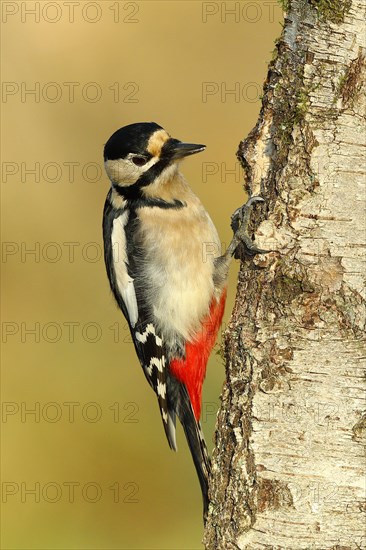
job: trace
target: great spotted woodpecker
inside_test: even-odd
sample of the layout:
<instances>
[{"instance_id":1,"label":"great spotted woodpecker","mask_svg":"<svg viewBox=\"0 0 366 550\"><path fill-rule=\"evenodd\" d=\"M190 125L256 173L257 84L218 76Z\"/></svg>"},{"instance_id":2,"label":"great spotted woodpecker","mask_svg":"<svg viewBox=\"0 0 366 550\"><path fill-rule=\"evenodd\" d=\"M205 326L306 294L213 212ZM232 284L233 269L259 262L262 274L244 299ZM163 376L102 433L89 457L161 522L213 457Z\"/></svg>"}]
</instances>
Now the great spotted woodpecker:
<instances>
[{"instance_id":1,"label":"great spotted woodpecker","mask_svg":"<svg viewBox=\"0 0 366 550\"><path fill-rule=\"evenodd\" d=\"M177 450L175 430L177 416L182 424L199 479L202 491L205 517L208 505L208 478L210 466L208 454L200 423L202 385L205 375L207 362L223 317L229 263L239 243L243 241L250 254L259 252L245 233L251 204L262 199L258 196L236 213L234 222L239 228L224 255L219 254L221 245L216 229L208 214L179 171L179 163L184 157L203 151L206 146L182 142L173 138L159 125L151 122L131 124L116 131L107 142L104 149L105 169L112 184L104 206L103 229L106 268L112 292L129 325L136 352L147 380L156 394L167 439L171 448Z\"/></svg>"}]
</instances>

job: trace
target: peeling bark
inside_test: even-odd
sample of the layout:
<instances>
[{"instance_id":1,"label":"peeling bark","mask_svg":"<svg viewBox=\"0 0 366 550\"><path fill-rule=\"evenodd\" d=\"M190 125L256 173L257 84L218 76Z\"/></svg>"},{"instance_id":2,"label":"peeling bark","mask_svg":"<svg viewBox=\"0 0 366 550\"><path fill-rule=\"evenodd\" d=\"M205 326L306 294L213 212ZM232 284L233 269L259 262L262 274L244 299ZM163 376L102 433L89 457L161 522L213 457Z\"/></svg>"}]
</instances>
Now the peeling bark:
<instances>
[{"instance_id":1,"label":"peeling bark","mask_svg":"<svg viewBox=\"0 0 366 550\"><path fill-rule=\"evenodd\" d=\"M204 541L207 550L256 549L366 549L365 458L366 422L365 403L365 217L365 52L364 47L365 1L294 0L285 4L288 10L282 35L276 46L276 56L269 66L261 112L256 126L239 146L238 157L243 165L247 193L264 197L267 203L255 211L256 245L274 252L241 263L236 303L225 339L226 375L217 422L210 486L211 501Z\"/></svg>"}]
</instances>

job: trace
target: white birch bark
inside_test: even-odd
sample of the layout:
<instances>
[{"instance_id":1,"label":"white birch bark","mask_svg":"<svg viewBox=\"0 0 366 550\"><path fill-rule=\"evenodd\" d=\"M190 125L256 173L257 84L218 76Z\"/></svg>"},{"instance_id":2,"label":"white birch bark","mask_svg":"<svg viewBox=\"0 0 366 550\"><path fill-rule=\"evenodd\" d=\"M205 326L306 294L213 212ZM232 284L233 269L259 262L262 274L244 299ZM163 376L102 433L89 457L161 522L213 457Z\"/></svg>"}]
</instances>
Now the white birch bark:
<instances>
[{"instance_id":1,"label":"white birch bark","mask_svg":"<svg viewBox=\"0 0 366 550\"><path fill-rule=\"evenodd\" d=\"M275 252L241 263L236 304L226 336L226 377L218 416L210 491L211 503L204 541L207 549L292 549L366 549L365 458L366 417L365 408L365 250L366 246L365 225L365 1L293 0L287 8L284 30L277 46L277 56L270 64L259 121L246 140L240 144L238 156L242 162L248 193L265 197L266 204L253 214L257 245Z\"/></svg>"}]
</instances>

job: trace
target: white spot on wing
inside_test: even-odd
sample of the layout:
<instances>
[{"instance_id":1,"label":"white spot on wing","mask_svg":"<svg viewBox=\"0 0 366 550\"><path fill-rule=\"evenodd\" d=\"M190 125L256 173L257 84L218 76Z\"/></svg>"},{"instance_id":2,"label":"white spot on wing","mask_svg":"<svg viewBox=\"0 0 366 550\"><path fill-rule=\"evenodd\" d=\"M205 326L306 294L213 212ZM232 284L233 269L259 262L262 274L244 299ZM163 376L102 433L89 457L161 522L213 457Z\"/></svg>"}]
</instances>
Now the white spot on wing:
<instances>
[{"instance_id":1,"label":"white spot on wing","mask_svg":"<svg viewBox=\"0 0 366 550\"><path fill-rule=\"evenodd\" d=\"M150 365L152 366L153 365L160 371L158 372L163 372L163 370L165 366L165 357L162 357L162 359L159 359L155 357L152 357L150 361Z\"/></svg>"},{"instance_id":2,"label":"white spot on wing","mask_svg":"<svg viewBox=\"0 0 366 550\"><path fill-rule=\"evenodd\" d=\"M156 344L161 347L162 345L162 339L158 336L156 335L155 341L156 339Z\"/></svg>"},{"instance_id":3,"label":"white spot on wing","mask_svg":"<svg viewBox=\"0 0 366 550\"><path fill-rule=\"evenodd\" d=\"M166 387L165 383L161 383L158 379L157 384L157 394L161 396L164 400L165 399L166 393Z\"/></svg>"},{"instance_id":4,"label":"white spot on wing","mask_svg":"<svg viewBox=\"0 0 366 550\"><path fill-rule=\"evenodd\" d=\"M129 211L125 211L122 215L114 219L111 239L112 243L113 261L115 273L118 289L126 306L130 323L133 328L136 324L138 319L138 309L133 280L129 275L127 269L128 260L127 255L127 251L125 231L125 226L128 220Z\"/></svg>"},{"instance_id":5,"label":"white spot on wing","mask_svg":"<svg viewBox=\"0 0 366 550\"><path fill-rule=\"evenodd\" d=\"M160 346L161 348L162 344L162 339L158 336L157 336L155 332L155 328L150 322L146 327L145 331L142 333L136 331L135 335L137 340L138 341L142 343L146 343L147 338L149 334L154 334L155 336L156 345Z\"/></svg>"}]
</instances>

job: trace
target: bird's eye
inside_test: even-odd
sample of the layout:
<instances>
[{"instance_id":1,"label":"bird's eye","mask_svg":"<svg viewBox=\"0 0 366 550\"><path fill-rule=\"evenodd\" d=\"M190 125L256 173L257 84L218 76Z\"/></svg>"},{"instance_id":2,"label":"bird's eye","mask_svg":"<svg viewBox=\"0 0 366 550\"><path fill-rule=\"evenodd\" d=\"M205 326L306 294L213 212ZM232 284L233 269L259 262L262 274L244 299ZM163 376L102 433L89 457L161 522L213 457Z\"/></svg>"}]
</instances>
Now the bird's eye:
<instances>
[{"instance_id":1,"label":"bird's eye","mask_svg":"<svg viewBox=\"0 0 366 550\"><path fill-rule=\"evenodd\" d=\"M142 165L146 164L147 160L145 157L141 156L135 156L132 158L132 162L137 166L144 166Z\"/></svg>"}]
</instances>

